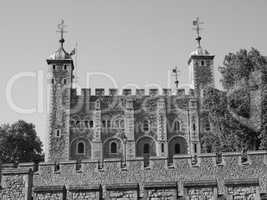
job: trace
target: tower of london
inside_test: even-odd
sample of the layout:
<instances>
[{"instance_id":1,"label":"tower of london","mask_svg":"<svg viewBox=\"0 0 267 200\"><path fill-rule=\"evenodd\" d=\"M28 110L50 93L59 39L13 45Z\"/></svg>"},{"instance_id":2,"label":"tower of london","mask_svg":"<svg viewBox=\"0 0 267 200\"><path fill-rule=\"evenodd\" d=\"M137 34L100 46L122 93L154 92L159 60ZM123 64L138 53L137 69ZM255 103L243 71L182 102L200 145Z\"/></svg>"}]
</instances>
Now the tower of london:
<instances>
[{"instance_id":1,"label":"tower of london","mask_svg":"<svg viewBox=\"0 0 267 200\"><path fill-rule=\"evenodd\" d=\"M137 200L213 200L217 199L226 200L267 200L267 150L241 152L204 153L201 147L200 136L214 132L214 128L208 117L208 112L203 105L203 98L205 94L205 88L214 87L214 56L202 47L199 32L199 23L198 19L194 22L197 32L197 47L189 56L187 65L192 88L187 90L178 86L178 79L175 88L151 88L147 91L143 89L125 89L121 91L117 88L97 88L93 91L89 88L83 88L79 92L74 86L74 72L79 69L75 64L73 58L75 51L68 52L64 47L64 23L60 24L60 34L59 47L52 55L47 58L49 98L48 129L48 146L44 162L36 163L1 164L0 173L0 199L7 200ZM267 90L259 87L261 80L266 86L267 74L260 73L252 83L251 99L255 98ZM261 117L255 112L252 121ZM259 103L267 102L267 97L263 97Z\"/></svg>"},{"instance_id":2,"label":"tower of london","mask_svg":"<svg viewBox=\"0 0 267 200\"><path fill-rule=\"evenodd\" d=\"M172 156L180 154L187 154L192 155L201 153L199 135L211 130L208 119L203 117L201 107L201 91L208 86L214 86L213 65L214 55L211 54L200 45L201 36L196 37L198 43L197 47L190 55L188 62L191 80L193 88L188 91L182 88L171 89L167 88L160 90L156 88L152 88L146 93L144 89L136 89L136 92L129 89L123 89L121 93L117 88L110 88L108 92L101 88L96 88L94 92L89 88L82 88L79 96L77 90L73 88L74 70L79 70L74 65L72 54L67 52L64 48L64 39L62 34L58 50L47 59L49 78L48 82L50 94L49 129L49 148L47 156L47 161L85 160L100 160L112 158L131 159L138 157L145 157L143 158L167 156L172 163Z\"/></svg>"}]
</instances>

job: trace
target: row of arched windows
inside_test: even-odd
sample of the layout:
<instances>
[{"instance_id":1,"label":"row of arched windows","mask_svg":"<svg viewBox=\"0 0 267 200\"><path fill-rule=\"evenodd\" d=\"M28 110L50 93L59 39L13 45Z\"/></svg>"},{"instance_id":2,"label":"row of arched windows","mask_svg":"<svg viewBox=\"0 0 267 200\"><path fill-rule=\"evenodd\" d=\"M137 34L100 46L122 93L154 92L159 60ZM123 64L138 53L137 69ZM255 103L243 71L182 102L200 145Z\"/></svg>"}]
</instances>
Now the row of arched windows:
<instances>
[{"instance_id":1,"label":"row of arched windows","mask_svg":"<svg viewBox=\"0 0 267 200\"><path fill-rule=\"evenodd\" d=\"M77 144L76 149L76 153L79 154L85 154L85 142L81 141L80 140ZM113 154L117 154L119 152L118 147L118 146L117 142L113 141L115 142L111 142L110 145L109 152ZM151 148L149 143L145 143L143 146L143 154L149 154L151 150L150 150ZM181 152L181 144L179 143L175 143L174 148L174 154L180 154ZM164 145L162 142L162 152L164 152ZM196 144L194 147L194 151L196 152Z\"/></svg>"}]
</instances>

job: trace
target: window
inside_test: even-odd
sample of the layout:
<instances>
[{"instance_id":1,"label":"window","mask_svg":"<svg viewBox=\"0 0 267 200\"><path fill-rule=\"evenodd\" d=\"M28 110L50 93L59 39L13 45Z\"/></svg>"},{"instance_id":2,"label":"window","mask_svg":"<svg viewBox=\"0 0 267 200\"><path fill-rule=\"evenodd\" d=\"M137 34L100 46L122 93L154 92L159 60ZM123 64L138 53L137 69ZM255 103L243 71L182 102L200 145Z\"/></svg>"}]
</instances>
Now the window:
<instances>
[{"instance_id":1,"label":"window","mask_svg":"<svg viewBox=\"0 0 267 200\"><path fill-rule=\"evenodd\" d=\"M164 153L164 143L161 143L161 152Z\"/></svg>"},{"instance_id":2,"label":"window","mask_svg":"<svg viewBox=\"0 0 267 200\"><path fill-rule=\"evenodd\" d=\"M80 125L80 121L78 119L76 122L76 126L79 126Z\"/></svg>"},{"instance_id":3,"label":"window","mask_svg":"<svg viewBox=\"0 0 267 200\"><path fill-rule=\"evenodd\" d=\"M144 146L143 153L145 154L149 154L150 150L149 144L147 143L145 143Z\"/></svg>"},{"instance_id":4,"label":"window","mask_svg":"<svg viewBox=\"0 0 267 200\"><path fill-rule=\"evenodd\" d=\"M53 84L55 83L55 79L53 77L51 80L52 85Z\"/></svg>"},{"instance_id":5,"label":"window","mask_svg":"<svg viewBox=\"0 0 267 200\"><path fill-rule=\"evenodd\" d=\"M61 130L60 129L56 129L55 131L56 135L56 137L60 137L61 135Z\"/></svg>"},{"instance_id":6,"label":"window","mask_svg":"<svg viewBox=\"0 0 267 200\"><path fill-rule=\"evenodd\" d=\"M65 79L63 79L63 84L66 85L67 84L67 80Z\"/></svg>"},{"instance_id":7,"label":"window","mask_svg":"<svg viewBox=\"0 0 267 200\"><path fill-rule=\"evenodd\" d=\"M197 130L196 129L196 126L194 122L193 124L193 131Z\"/></svg>"},{"instance_id":8,"label":"window","mask_svg":"<svg viewBox=\"0 0 267 200\"><path fill-rule=\"evenodd\" d=\"M73 127L75 125L75 121L73 120L70 121L71 127Z\"/></svg>"},{"instance_id":9,"label":"window","mask_svg":"<svg viewBox=\"0 0 267 200\"><path fill-rule=\"evenodd\" d=\"M111 127L111 121L109 120L107 120L106 124L108 129L109 128Z\"/></svg>"},{"instance_id":10,"label":"window","mask_svg":"<svg viewBox=\"0 0 267 200\"><path fill-rule=\"evenodd\" d=\"M94 126L94 121L91 120L89 126L90 124L90 128L93 128Z\"/></svg>"},{"instance_id":11,"label":"window","mask_svg":"<svg viewBox=\"0 0 267 200\"><path fill-rule=\"evenodd\" d=\"M179 121L175 121L174 125L174 129L175 131L179 131L180 129L180 125Z\"/></svg>"},{"instance_id":12,"label":"window","mask_svg":"<svg viewBox=\"0 0 267 200\"><path fill-rule=\"evenodd\" d=\"M202 59L201 64L202 67L203 65L204 67L205 63Z\"/></svg>"},{"instance_id":13,"label":"window","mask_svg":"<svg viewBox=\"0 0 267 200\"><path fill-rule=\"evenodd\" d=\"M205 125L205 129L206 131L210 131L210 125L209 121L206 121Z\"/></svg>"},{"instance_id":14,"label":"window","mask_svg":"<svg viewBox=\"0 0 267 200\"><path fill-rule=\"evenodd\" d=\"M106 121L104 119L102 122L102 127L105 128L106 128Z\"/></svg>"},{"instance_id":15,"label":"window","mask_svg":"<svg viewBox=\"0 0 267 200\"><path fill-rule=\"evenodd\" d=\"M88 121L84 121L84 125L87 129L89 126L89 122Z\"/></svg>"},{"instance_id":16,"label":"window","mask_svg":"<svg viewBox=\"0 0 267 200\"><path fill-rule=\"evenodd\" d=\"M67 70L67 65L64 65L64 70Z\"/></svg>"},{"instance_id":17,"label":"window","mask_svg":"<svg viewBox=\"0 0 267 200\"><path fill-rule=\"evenodd\" d=\"M53 66L53 70L56 70L56 66L54 64Z\"/></svg>"},{"instance_id":18,"label":"window","mask_svg":"<svg viewBox=\"0 0 267 200\"><path fill-rule=\"evenodd\" d=\"M180 144L178 143L175 144L175 150L174 148L175 152L174 150L175 154L180 154Z\"/></svg>"},{"instance_id":19,"label":"window","mask_svg":"<svg viewBox=\"0 0 267 200\"><path fill-rule=\"evenodd\" d=\"M110 148L110 152L113 153L117 153L117 143L116 142L112 142Z\"/></svg>"},{"instance_id":20,"label":"window","mask_svg":"<svg viewBox=\"0 0 267 200\"><path fill-rule=\"evenodd\" d=\"M80 154L84 154L85 152L85 147L84 142L79 142L77 145L77 153Z\"/></svg>"},{"instance_id":21,"label":"window","mask_svg":"<svg viewBox=\"0 0 267 200\"><path fill-rule=\"evenodd\" d=\"M122 118L119 123L120 128L124 128L124 120Z\"/></svg>"},{"instance_id":22,"label":"window","mask_svg":"<svg viewBox=\"0 0 267 200\"><path fill-rule=\"evenodd\" d=\"M194 152L197 153L197 144L194 144Z\"/></svg>"},{"instance_id":23,"label":"window","mask_svg":"<svg viewBox=\"0 0 267 200\"><path fill-rule=\"evenodd\" d=\"M143 130L145 131L149 131L149 121L147 120L145 120L143 124Z\"/></svg>"}]
</instances>

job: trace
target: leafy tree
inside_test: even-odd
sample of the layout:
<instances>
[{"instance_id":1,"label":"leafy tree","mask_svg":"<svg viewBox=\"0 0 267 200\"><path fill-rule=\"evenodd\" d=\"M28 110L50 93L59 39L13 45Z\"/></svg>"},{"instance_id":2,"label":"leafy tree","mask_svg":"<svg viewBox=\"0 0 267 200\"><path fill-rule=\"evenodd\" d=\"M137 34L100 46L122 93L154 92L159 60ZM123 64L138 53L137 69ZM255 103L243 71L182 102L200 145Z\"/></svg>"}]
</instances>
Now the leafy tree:
<instances>
[{"instance_id":1,"label":"leafy tree","mask_svg":"<svg viewBox=\"0 0 267 200\"><path fill-rule=\"evenodd\" d=\"M206 145L210 145L210 149L214 151L239 151L243 148L248 149L253 149L258 148L259 144L258 133L242 124L234 118L232 116L227 107L228 107L229 103L225 92L220 91L213 88L206 88L203 103L205 109L209 110L209 119L216 129L216 134L209 134L201 137L202 142Z\"/></svg>"},{"instance_id":2,"label":"leafy tree","mask_svg":"<svg viewBox=\"0 0 267 200\"><path fill-rule=\"evenodd\" d=\"M39 138L36 133L34 124L20 120L10 125L6 124L0 126L0 158L1 162L16 162L14 163L23 162L39 162L44 160L44 156L42 153L42 144Z\"/></svg>"}]
</instances>

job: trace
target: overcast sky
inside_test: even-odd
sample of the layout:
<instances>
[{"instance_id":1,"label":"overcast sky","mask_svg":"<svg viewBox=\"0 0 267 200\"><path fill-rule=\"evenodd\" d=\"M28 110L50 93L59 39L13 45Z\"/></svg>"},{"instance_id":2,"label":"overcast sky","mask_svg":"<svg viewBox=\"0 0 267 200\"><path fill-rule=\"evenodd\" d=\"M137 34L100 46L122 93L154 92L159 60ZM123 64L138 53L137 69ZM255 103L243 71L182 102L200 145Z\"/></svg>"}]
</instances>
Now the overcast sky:
<instances>
[{"instance_id":1,"label":"overcast sky","mask_svg":"<svg viewBox=\"0 0 267 200\"><path fill-rule=\"evenodd\" d=\"M59 36L56 32L57 25L63 17L68 26L65 38L65 49L71 51L78 42L77 64L75 71L78 83L82 87L86 86L86 72L97 72L106 73L114 78L119 87L123 87L128 84L135 84L141 88L153 84L157 84L167 88L168 80L167 71L177 64L180 71L180 83L187 83L189 75L187 63L190 53L196 48L195 34L192 28L192 20L198 16L204 22L202 34L202 46L215 56L216 87L220 87L217 67L222 64L223 58L227 53L236 51L242 48L256 47L262 54L267 55L266 37L267 33L267 1L261 0L200 0L107 0L103 1L99 0L57 1L53 0L39 1L35 0L19 1L1 1L0 12L0 23L1 27L0 36L1 71L0 76L0 91L2 95L0 99L0 123L13 122L19 119L23 119L36 125L37 131L41 138L45 143L46 128L46 112L41 111L28 114L17 113L7 102L6 93L7 84L16 74L24 72L35 72L46 73L46 58L57 49ZM12 96L14 103L23 108L29 108L36 107L38 92L36 79L27 77L16 81L12 90ZM92 78L91 87L113 87L109 79L99 76ZM44 103L45 101L45 80L44 85Z\"/></svg>"}]
</instances>

